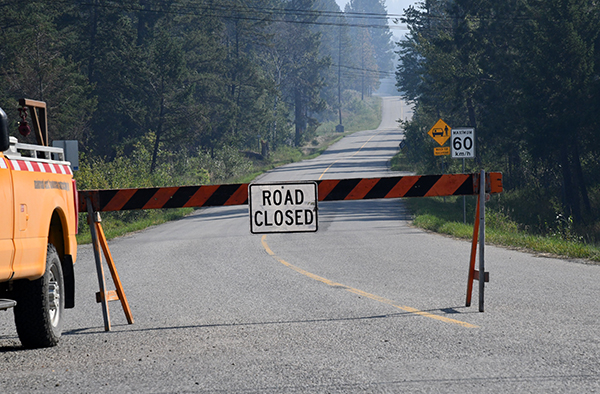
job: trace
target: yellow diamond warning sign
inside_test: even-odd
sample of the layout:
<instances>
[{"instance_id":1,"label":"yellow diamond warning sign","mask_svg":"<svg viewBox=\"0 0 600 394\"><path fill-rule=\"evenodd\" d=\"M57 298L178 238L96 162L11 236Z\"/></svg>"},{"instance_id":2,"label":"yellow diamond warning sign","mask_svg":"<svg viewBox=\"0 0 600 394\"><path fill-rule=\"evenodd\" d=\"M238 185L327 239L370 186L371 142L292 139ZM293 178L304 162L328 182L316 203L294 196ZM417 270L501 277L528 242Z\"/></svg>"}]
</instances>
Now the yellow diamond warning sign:
<instances>
[{"instance_id":1,"label":"yellow diamond warning sign","mask_svg":"<svg viewBox=\"0 0 600 394\"><path fill-rule=\"evenodd\" d=\"M433 127L429 130L428 135L432 137L440 145L444 145L450 137L451 128L440 118Z\"/></svg>"}]
</instances>

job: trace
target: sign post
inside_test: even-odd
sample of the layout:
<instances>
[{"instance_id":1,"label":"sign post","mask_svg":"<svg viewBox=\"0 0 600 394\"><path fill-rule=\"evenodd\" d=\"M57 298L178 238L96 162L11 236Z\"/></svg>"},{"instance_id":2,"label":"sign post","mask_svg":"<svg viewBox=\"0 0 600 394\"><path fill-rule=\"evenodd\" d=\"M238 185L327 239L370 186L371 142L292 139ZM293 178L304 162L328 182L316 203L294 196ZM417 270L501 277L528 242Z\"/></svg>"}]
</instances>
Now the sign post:
<instances>
[{"instance_id":1,"label":"sign post","mask_svg":"<svg viewBox=\"0 0 600 394\"><path fill-rule=\"evenodd\" d=\"M303 183L259 184L249 184L248 189L250 220L250 229L253 234L303 232L314 232L318 231L317 194L317 182L305 182Z\"/></svg>"},{"instance_id":2,"label":"sign post","mask_svg":"<svg viewBox=\"0 0 600 394\"><path fill-rule=\"evenodd\" d=\"M484 257L485 245L485 210L486 188L485 170L481 170L480 175L479 205L480 206L479 227L480 234L479 235L479 311L484 313L484 300L485 278L485 261Z\"/></svg>"}]
</instances>

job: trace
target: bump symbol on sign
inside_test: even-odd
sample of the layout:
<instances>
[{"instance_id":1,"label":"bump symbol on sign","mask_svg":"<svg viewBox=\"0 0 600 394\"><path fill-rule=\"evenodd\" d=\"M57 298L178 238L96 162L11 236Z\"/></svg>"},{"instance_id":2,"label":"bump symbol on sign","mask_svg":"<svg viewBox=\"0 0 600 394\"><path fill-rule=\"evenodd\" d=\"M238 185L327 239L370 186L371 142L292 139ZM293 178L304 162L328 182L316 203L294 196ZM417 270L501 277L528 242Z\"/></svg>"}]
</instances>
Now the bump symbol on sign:
<instances>
[{"instance_id":1,"label":"bump symbol on sign","mask_svg":"<svg viewBox=\"0 0 600 394\"><path fill-rule=\"evenodd\" d=\"M433 127L429 130L428 135L434 139L441 146L445 144L450 137L450 133L452 129L440 118Z\"/></svg>"}]
</instances>

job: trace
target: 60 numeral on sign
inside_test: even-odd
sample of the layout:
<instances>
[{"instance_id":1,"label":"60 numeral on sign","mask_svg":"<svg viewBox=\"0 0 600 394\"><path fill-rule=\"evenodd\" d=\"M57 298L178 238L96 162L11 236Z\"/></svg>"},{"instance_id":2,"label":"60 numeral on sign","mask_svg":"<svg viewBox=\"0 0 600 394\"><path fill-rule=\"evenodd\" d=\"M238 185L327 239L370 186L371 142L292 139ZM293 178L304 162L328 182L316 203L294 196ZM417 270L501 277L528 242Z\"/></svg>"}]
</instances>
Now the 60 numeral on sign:
<instances>
[{"instance_id":1,"label":"60 numeral on sign","mask_svg":"<svg viewBox=\"0 0 600 394\"><path fill-rule=\"evenodd\" d=\"M472 138L468 137L467 137L463 139L456 137L453 141L453 148L457 151L464 150L462 149L469 151L471 150L473 146L473 142Z\"/></svg>"}]
</instances>

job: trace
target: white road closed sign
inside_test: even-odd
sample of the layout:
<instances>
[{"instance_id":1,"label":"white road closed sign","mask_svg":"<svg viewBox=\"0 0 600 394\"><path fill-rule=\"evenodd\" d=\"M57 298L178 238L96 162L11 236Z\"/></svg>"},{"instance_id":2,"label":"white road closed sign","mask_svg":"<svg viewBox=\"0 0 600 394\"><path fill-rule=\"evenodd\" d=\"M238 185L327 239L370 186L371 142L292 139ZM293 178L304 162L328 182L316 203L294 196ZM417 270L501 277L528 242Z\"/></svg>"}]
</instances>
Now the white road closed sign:
<instances>
[{"instance_id":1,"label":"white road closed sign","mask_svg":"<svg viewBox=\"0 0 600 394\"><path fill-rule=\"evenodd\" d=\"M318 228L317 197L317 182L304 182L302 183L260 184L249 184L249 194L250 228L253 234L285 232L316 232Z\"/></svg>"},{"instance_id":2,"label":"white road closed sign","mask_svg":"<svg viewBox=\"0 0 600 394\"><path fill-rule=\"evenodd\" d=\"M467 128L463 127L461 128L454 128L451 130L451 134L452 158L475 158L475 139L474 128Z\"/></svg>"}]
</instances>

